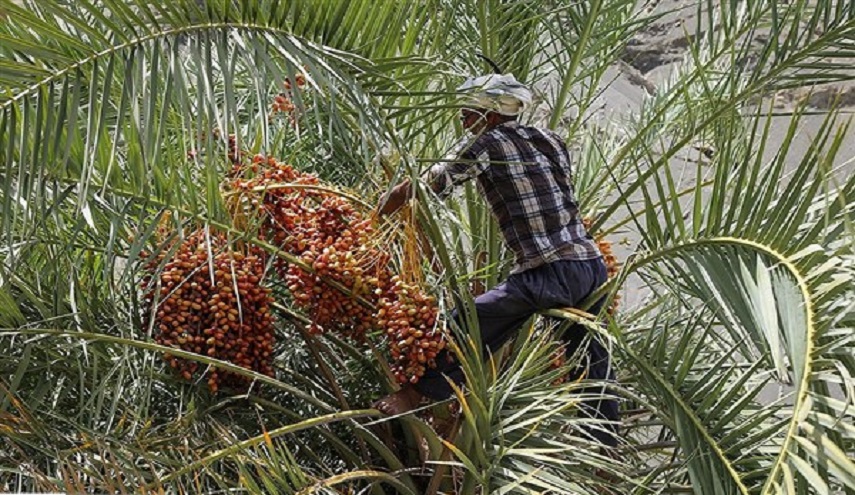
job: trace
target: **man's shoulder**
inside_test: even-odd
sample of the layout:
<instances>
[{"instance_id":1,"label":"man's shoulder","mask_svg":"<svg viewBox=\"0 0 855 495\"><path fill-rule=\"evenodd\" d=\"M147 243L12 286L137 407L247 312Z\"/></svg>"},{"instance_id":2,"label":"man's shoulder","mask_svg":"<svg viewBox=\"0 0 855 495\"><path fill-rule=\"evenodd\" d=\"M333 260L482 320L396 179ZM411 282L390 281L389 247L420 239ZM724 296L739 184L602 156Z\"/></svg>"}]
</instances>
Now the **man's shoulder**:
<instances>
[{"instance_id":1,"label":"man's shoulder","mask_svg":"<svg viewBox=\"0 0 855 495\"><path fill-rule=\"evenodd\" d=\"M485 152L489 151L490 148L494 148L509 140L509 137L495 128L473 137L469 143L462 149L461 156L477 157Z\"/></svg>"},{"instance_id":2,"label":"man's shoulder","mask_svg":"<svg viewBox=\"0 0 855 495\"><path fill-rule=\"evenodd\" d=\"M511 121L497 126L482 134L474 142L482 147L499 144L516 139L527 139L527 131L528 127L522 125L515 121Z\"/></svg>"},{"instance_id":3,"label":"man's shoulder","mask_svg":"<svg viewBox=\"0 0 855 495\"><path fill-rule=\"evenodd\" d=\"M564 138L553 130L545 127L533 126L520 126L530 135L542 135L548 138L564 143Z\"/></svg>"},{"instance_id":4,"label":"man's shoulder","mask_svg":"<svg viewBox=\"0 0 855 495\"><path fill-rule=\"evenodd\" d=\"M516 135L523 139L530 139L542 136L564 143L564 138L554 131L548 128L539 126L522 124L515 121L510 122L496 127L490 132L497 132L503 134L501 136Z\"/></svg>"},{"instance_id":5,"label":"man's shoulder","mask_svg":"<svg viewBox=\"0 0 855 495\"><path fill-rule=\"evenodd\" d=\"M513 142L524 143L539 139L546 139L553 142L555 146L566 146L562 137L550 129L534 126L524 125L514 121L510 121L481 134L473 139L462 151L461 155L465 155L474 158L492 149L503 149Z\"/></svg>"}]
</instances>

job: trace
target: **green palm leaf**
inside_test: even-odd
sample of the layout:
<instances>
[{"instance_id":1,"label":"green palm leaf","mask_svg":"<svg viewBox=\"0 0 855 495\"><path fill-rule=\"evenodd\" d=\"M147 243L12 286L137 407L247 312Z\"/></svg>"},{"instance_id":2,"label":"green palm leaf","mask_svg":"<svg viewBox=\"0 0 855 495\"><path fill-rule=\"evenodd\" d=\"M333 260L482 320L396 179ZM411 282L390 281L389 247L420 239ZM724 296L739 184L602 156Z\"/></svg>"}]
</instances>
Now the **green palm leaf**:
<instances>
[{"instance_id":1,"label":"green palm leaf","mask_svg":"<svg viewBox=\"0 0 855 495\"><path fill-rule=\"evenodd\" d=\"M592 472L606 469L628 493L855 493L853 455L853 249L855 180L843 154L849 131L839 111L828 112L802 151L793 142L813 116L806 103L785 113L767 98L775 91L850 82L855 11L848 2L699 2L675 15L695 15L699 25L673 75L627 119L598 119L597 110L625 44L674 13L640 15L638 1L533 2L529 0L332 2L323 0L22 2L0 0L0 344L2 377L0 482L39 489L121 491L128 485L183 491L243 489L254 492L418 492L591 493L605 485ZM351 191L369 205L390 180L418 176L445 154L460 132L453 89L464 77L486 70L480 52L534 86L542 104L531 118L558 130L580 151L574 171L582 209L595 219L594 234L632 236L631 259L599 296L627 290L643 293L603 329L570 311L552 313L581 322L611 343L627 405L625 462L616 466L573 432L582 425L573 407L582 396L578 384L550 385L565 370L549 368L552 344L538 317L502 355L483 356L477 333L457 331L458 353L469 379L459 434L443 443L418 417L359 423L369 401L389 389L378 352L329 336L317 339L299 330L305 322L285 304L279 304L277 379L189 352L181 357L251 377L257 385L243 396L213 398L172 378L155 356L164 350L141 325L138 286L141 252L163 250L159 225L172 229L167 241L203 224L297 262L231 220L221 180L229 168L227 136L233 133L240 149L279 157ZM471 282L496 283L505 277L509 264L496 226L472 187L442 206L419 186L418 224L434 251L427 282L472 320ZM296 119L270 117L270 99L303 72L308 85L292 91ZM389 445L373 427L397 428ZM773 144L781 122L786 122L781 146ZM784 392L767 398L775 381Z\"/></svg>"}]
</instances>

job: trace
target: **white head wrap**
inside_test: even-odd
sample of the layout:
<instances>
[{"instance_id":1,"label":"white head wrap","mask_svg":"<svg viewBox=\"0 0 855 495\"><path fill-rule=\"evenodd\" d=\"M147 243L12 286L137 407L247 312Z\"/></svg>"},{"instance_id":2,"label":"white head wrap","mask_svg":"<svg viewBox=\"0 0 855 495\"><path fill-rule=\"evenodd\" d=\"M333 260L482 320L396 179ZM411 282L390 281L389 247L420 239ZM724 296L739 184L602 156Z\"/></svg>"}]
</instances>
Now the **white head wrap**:
<instances>
[{"instance_id":1,"label":"white head wrap","mask_svg":"<svg viewBox=\"0 0 855 495\"><path fill-rule=\"evenodd\" d=\"M515 116L521 113L526 107L532 103L532 92L524 85L515 79L512 74L492 74L468 79L462 85L458 87L457 91L464 94L464 104L474 107L494 111L503 115Z\"/></svg>"}]
</instances>

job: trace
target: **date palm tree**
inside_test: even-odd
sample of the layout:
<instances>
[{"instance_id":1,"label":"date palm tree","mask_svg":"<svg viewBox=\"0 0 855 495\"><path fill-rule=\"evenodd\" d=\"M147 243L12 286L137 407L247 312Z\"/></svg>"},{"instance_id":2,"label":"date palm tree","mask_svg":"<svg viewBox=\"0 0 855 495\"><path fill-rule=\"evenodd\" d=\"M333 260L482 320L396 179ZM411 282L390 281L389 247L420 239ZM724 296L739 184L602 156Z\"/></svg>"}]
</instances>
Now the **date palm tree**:
<instances>
[{"instance_id":1,"label":"date palm tree","mask_svg":"<svg viewBox=\"0 0 855 495\"><path fill-rule=\"evenodd\" d=\"M774 96L854 80L855 3L842 1L698 1L679 8L700 20L671 76L621 120L598 118L596 110L630 39L659 19L632 0L373 0L120 1L0 0L0 429L1 491L211 492L238 489L253 493L635 493L762 494L855 493L855 315L853 305L855 182L850 157L841 155L849 130L845 107L814 115L808 97L782 109ZM384 418L369 404L393 388L379 334L360 344L334 334L305 333L305 316L288 303L287 289L270 276L277 302L275 377L268 377L211 357L161 347L141 319L140 282L146 271L143 253L166 250L159 237L175 238L196 225L216 229L288 261L295 261L232 216L221 183L229 168L228 135L242 151L278 156L370 206L388 186L441 160L461 132L452 89L463 77L486 70L480 53L536 88L540 104L528 119L561 132L574 150L576 188L593 233L608 239L627 236L621 269L596 295L624 299L615 317L559 309L533 319L501 356L483 356L476 335L449 329L469 383L458 395L460 418L441 438L424 419L447 411L445 402L399 418ZM510 268L495 225L471 187L442 204L419 186L410 219L395 217L380 227L395 268L415 271L442 303L471 314L473 286L497 283ZM584 420L575 414L584 383L555 383L572 362L554 368L554 317L587 326L612 348L620 381L607 387L622 398L624 436L619 456L608 456L576 433ZM225 369L253 380L249 391L208 393L202 384L182 381L160 358L167 351L211 369ZM271 115L270 103L288 82L293 112ZM791 144L807 123L813 124L806 147ZM406 229L423 239L415 264ZM778 144L772 130L787 130Z\"/></svg>"}]
</instances>

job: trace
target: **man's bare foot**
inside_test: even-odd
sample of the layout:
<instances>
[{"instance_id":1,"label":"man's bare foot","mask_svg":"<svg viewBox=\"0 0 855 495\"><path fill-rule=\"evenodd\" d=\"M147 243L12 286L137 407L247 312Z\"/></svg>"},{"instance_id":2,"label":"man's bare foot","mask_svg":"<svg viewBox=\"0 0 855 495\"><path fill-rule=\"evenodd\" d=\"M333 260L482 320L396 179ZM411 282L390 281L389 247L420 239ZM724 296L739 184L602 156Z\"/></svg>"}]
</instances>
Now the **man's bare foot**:
<instances>
[{"instance_id":1,"label":"man's bare foot","mask_svg":"<svg viewBox=\"0 0 855 495\"><path fill-rule=\"evenodd\" d=\"M396 416L411 411L417 407L421 401L423 397L415 388L409 385L406 385L396 392L376 401L372 406L388 416Z\"/></svg>"}]
</instances>

